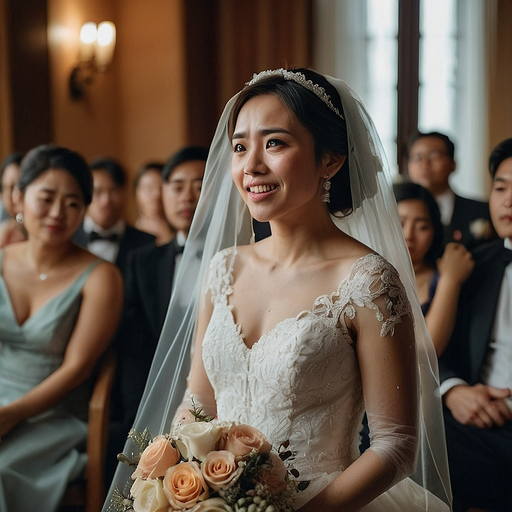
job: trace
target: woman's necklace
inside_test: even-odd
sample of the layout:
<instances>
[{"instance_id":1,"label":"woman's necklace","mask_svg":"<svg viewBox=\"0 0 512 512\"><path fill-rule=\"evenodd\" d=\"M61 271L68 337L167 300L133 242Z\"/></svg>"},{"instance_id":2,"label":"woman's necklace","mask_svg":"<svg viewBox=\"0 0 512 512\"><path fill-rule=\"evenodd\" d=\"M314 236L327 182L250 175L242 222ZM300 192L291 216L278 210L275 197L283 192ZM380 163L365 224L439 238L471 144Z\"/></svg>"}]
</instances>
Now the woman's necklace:
<instances>
[{"instance_id":1,"label":"woman's necklace","mask_svg":"<svg viewBox=\"0 0 512 512\"><path fill-rule=\"evenodd\" d=\"M61 258L54 264L44 271L40 271L36 269L36 272L40 281L46 281L48 278L49 273L54 269L66 259L69 253L69 251L68 250L62 258Z\"/></svg>"}]
</instances>

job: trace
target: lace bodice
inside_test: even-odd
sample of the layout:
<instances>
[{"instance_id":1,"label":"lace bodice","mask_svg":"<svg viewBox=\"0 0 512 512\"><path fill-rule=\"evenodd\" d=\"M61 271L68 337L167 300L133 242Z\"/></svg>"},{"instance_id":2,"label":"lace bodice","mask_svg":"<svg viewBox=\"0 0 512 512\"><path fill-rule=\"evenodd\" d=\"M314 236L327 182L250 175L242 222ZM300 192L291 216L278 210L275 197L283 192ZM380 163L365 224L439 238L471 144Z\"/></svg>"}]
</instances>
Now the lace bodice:
<instances>
[{"instance_id":1,"label":"lace bodice","mask_svg":"<svg viewBox=\"0 0 512 512\"><path fill-rule=\"evenodd\" d=\"M260 429L277 449L282 442L289 440L291 449L297 454L292 466L299 471L301 479L309 479L319 474L340 471L358 457L359 434L364 408L361 380L354 345L346 326L346 318L353 319L361 306L375 310L375 320L381 324L381 336L391 333L404 314L410 314L410 307L397 273L389 263L378 255L370 254L359 259L354 263L349 274L332 294L318 297L309 311L302 311L296 316L280 322L249 349L244 342L240 327L235 324L228 298L232 291L232 270L236 253L235 249L227 249L215 255L210 268L209 287L214 307L211 319L203 341L203 361L215 394L219 419L243 422ZM387 311L380 311L375 299L384 295Z\"/></svg>"}]
</instances>

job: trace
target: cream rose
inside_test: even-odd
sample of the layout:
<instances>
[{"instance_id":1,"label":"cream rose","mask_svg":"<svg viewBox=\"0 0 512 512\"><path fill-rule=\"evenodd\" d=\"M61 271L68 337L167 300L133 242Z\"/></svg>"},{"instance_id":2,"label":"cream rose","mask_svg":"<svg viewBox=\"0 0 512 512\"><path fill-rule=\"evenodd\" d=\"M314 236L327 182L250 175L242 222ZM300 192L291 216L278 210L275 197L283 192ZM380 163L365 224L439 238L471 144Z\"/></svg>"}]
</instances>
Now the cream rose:
<instances>
[{"instance_id":1,"label":"cream rose","mask_svg":"<svg viewBox=\"0 0 512 512\"><path fill-rule=\"evenodd\" d=\"M185 459L190 460L194 458L201 461L205 460L208 453L215 450L221 431L220 427L211 422L194 422L182 426L177 435L176 443L182 455Z\"/></svg>"},{"instance_id":2,"label":"cream rose","mask_svg":"<svg viewBox=\"0 0 512 512\"><path fill-rule=\"evenodd\" d=\"M179 426L183 426L183 425L195 422L196 420L195 416L192 414L191 410L186 408L182 408L177 412L174 420L174 424L179 427Z\"/></svg>"},{"instance_id":3,"label":"cream rose","mask_svg":"<svg viewBox=\"0 0 512 512\"><path fill-rule=\"evenodd\" d=\"M207 482L214 491L228 487L238 479L243 470L243 466L239 466L235 459L235 455L228 451L223 450L210 452L201 466L201 470L206 482Z\"/></svg>"},{"instance_id":4,"label":"cream rose","mask_svg":"<svg viewBox=\"0 0 512 512\"><path fill-rule=\"evenodd\" d=\"M164 492L162 484L159 479L149 479L145 480L141 478L137 478L133 484L131 490L131 495L135 498L133 504L133 508L135 512L167 512L169 508L169 502Z\"/></svg>"},{"instance_id":5,"label":"cream rose","mask_svg":"<svg viewBox=\"0 0 512 512\"><path fill-rule=\"evenodd\" d=\"M279 493L285 489L287 485L287 470L283 462L277 454L271 452L269 455L269 464L262 467L257 476L257 481L264 485L269 492L274 495Z\"/></svg>"},{"instance_id":6,"label":"cream rose","mask_svg":"<svg viewBox=\"0 0 512 512\"><path fill-rule=\"evenodd\" d=\"M218 450L226 450L232 453L238 458L242 458L246 457L254 450L261 454L266 454L270 453L271 445L260 431L248 425L242 424L240 425L233 425L222 432L218 445Z\"/></svg>"},{"instance_id":7,"label":"cream rose","mask_svg":"<svg viewBox=\"0 0 512 512\"><path fill-rule=\"evenodd\" d=\"M221 498L210 498L200 503L190 510L190 512L232 512L233 509Z\"/></svg>"},{"instance_id":8,"label":"cream rose","mask_svg":"<svg viewBox=\"0 0 512 512\"><path fill-rule=\"evenodd\" d=\"M183 462L168 469L163 480L163 489L166 496L174 510L179 510L193 507L197 502L206 500L209 496L209 491L202 474L198 462L190 461L192 462Z\"/></svg>"},{"instance_id":9,"label":"cream rose","mask_svg":"<svg viewBox=\"0 0 512 512\"><path fill-rule=\"evenodd\" d=\"M153 441L143 452L137 467L135 471L132 475L132 479L141 478L145 479L163 477L169 467L173 466L179 462L180 458L180 453L165 436L161 435L156 437Z\"/></svg>"}]
</instances>

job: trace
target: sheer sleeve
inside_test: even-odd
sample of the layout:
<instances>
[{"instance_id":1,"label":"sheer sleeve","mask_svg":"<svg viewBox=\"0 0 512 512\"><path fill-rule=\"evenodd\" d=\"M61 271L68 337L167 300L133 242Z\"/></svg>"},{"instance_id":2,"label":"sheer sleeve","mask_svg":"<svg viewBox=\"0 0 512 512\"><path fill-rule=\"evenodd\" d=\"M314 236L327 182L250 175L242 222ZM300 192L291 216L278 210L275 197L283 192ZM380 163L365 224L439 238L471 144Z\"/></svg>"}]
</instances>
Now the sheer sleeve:
<instances>
[{"instance_id":1,"label":"sheer sleeve","mask_svg":"<svg viewBox=\"0 0 512 512\"><path fill-rule=\"evenodd\" d=\"M387 473L392 476L393 484L407 477L414 471L418 448L417 379L415 345L415 340L410 305L397 273L386 261L379 258L382 265L380 269L375 264L360 270L360 276L357 294L354 301L355 306L353 324L356 334L356 348L361 369L361 374L370 434L370 449L378 455Z\"/></svg>"}]
</instances>

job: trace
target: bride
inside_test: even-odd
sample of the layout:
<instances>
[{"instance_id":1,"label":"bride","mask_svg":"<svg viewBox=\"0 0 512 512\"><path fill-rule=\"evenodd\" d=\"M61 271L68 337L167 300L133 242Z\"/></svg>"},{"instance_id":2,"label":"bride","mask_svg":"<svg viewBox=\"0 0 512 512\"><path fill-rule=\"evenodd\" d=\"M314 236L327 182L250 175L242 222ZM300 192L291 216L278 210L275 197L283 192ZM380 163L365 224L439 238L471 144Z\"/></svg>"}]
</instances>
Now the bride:
<instances>
[{"instance_id":1,"label":"bride","mask_svg":"<svg viewBox=\"0 0 512 512\"><path fill-rule=\"evenodd\" d=\"M187 244L178 283L134 428L159 432L168 431L185 389L206 412L224 420L247 423L261 430L275 447L288 440L295 457L292 467L311 485L295 497L296 511L449 511L451 501L440 403L437 392L436 359L414 292L414 280L379 139L362 104L344 83L306 69L280 70L261 72L227 105L211 147L201 199ZM272 236L249 245L251 218L270 223ZM360 456L358 448L362 417L366 410L370 429L371 447ZM119 486L126 474L119 467L113 484ZM191 339L194 343L191 362L189 358ZM191 276L198 276L195 287L191 285Z\"/></svg>"}]
</instances>

